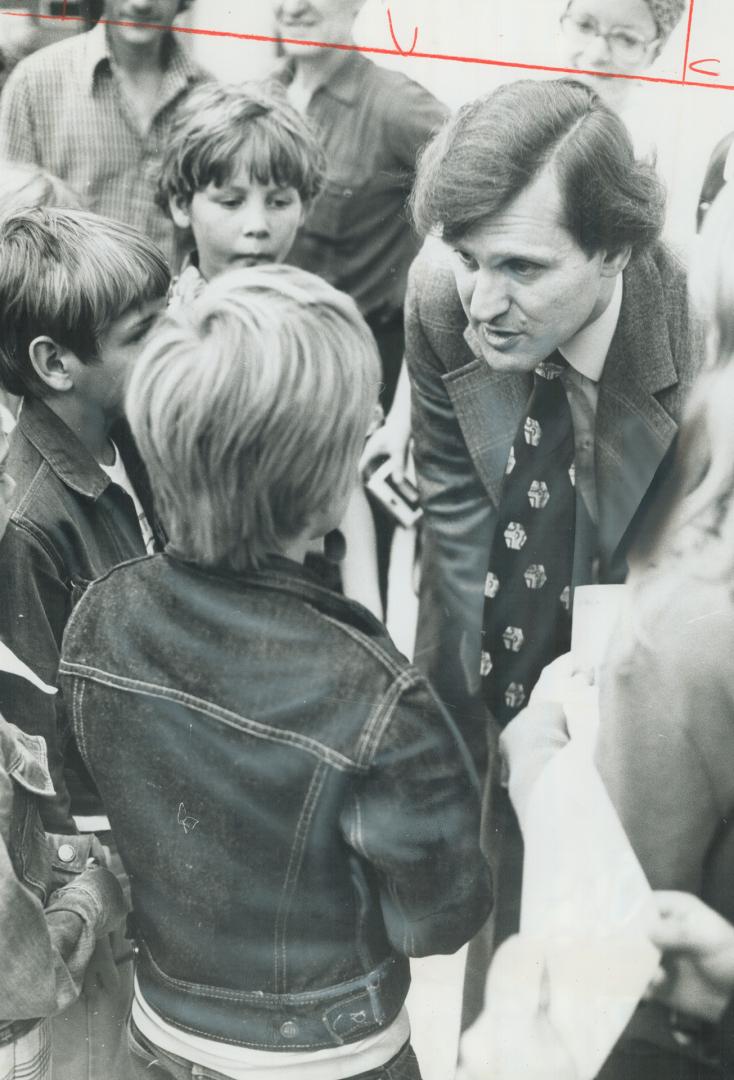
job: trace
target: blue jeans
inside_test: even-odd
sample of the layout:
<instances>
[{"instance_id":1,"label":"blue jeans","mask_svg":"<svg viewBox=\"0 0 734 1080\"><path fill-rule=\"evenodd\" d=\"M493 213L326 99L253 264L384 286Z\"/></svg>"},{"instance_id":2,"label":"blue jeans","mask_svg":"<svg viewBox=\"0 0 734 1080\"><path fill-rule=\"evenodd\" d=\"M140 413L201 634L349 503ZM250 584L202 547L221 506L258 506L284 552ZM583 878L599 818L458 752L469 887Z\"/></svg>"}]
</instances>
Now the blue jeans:
<instances>
[{"instance_id":1,"label":"blue jeans","mask_svg":"<svg viewBox=\"0 0 734 1080\"><path fill-rule=\"evenodd\" d=\"M133 1080L228 1080L223 1074L200 1066L157 1048L144 1037L130 1019L128 1027L128 1040L133 1069L132 1074ZM422 1080L417 1060L409 1042L388 1063L376 1069L354 1075L353 1080ZM274 1068L274 1077L278 1074Z\"/></svg>"}]
</instances>

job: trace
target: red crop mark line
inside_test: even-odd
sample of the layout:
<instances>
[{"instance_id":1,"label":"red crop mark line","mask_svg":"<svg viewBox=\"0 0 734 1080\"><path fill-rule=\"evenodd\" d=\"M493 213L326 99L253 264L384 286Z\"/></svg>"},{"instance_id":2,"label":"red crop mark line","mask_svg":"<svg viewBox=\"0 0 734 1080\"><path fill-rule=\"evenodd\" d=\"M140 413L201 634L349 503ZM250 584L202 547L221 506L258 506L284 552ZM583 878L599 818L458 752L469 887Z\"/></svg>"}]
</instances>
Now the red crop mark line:
<instances>
[{"instance_id":1,"label":"red crop mark line","mask_svg":"<svg viewBox=\"0 0 734 1080\"><path fill-rule=\"evenodd\" d=\"M497 60L489 58L415 51L409 54L393 49L347 43L342 44L310 41L273 36L200 28L176 26L167 27L143 22L109 20L101 19L102 24L125 27L154 28L158 30L204 37L273 44L287 43L316 48L329 48L341 51L355 51L370 55L398 56L410 55L410 59L424 59L529 71L539 71L562 75L590 74L612 79L621 79L663 85L679 86L683 85L730 91L734 90L734 85L691 80L685 77L676 79L650 76L618 74L582 70L565 67ZM33 16L26 11L0 10L0 16L26 18L33 17L40 20L61 22L62 15L39 14ZM85 22L83 16L67 15L64 22Z\"/></svg>"},{"instance_id":2,"label":"red crop mark line","mask_svg":"<svg viewBox=\"0 0 734 1080\"><path fill-rule=\"evenodd\" d=\"M682 82L687 82L688 64L693 21L695 0L690 0L687 29L686 34L685 48L682 77Z\"/></svg>"},{"instance_id":3,"label":"red crop mark line","mask_svg":"<svg viewBox=\"0 0 734 1080\"><path fill-rule=\"evenodd\" d=\"M407 56L414 54L417 44L419 32L419 27L415 27L411 48L407 51L402 48L397 38L394 27L391 10L389 7L387 13L390 32L392 40L400 54Z\"/></svg>"}]
</instances>

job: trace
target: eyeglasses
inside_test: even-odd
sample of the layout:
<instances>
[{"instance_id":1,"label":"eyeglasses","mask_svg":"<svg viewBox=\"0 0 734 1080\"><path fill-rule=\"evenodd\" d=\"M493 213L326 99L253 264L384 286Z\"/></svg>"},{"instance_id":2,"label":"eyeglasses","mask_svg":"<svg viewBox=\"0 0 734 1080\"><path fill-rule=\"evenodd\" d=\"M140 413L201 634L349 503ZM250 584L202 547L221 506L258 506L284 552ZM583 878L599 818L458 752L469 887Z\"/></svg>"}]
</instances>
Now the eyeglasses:
<instances>
[{"instance_id":1,"label":"eyeglasses","mask_svg":"<svg viewBox=\"0 0 734 1080\"><path fill-rule=\"evenodd\" d=\"M632 31L614 27L604 33L597 22L592 16L575 17L567 12L561 19L561 25L568 39L578 47L583 48L587 46L594 40L600 38L605 41L613 60L621 65L636 64L644 60L649 49L659 41L658 37L651 40L640 37Z\"/></svg>"}]
</instances>

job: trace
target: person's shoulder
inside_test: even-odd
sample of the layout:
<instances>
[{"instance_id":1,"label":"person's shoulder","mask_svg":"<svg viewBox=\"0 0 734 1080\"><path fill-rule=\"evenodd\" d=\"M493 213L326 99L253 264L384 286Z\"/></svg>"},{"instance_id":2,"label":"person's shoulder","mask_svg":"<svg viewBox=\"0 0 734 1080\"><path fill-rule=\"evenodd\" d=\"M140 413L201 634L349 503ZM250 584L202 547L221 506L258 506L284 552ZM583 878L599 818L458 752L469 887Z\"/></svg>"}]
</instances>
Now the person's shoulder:
<instances>
[{"instance_id":1,"label":"person's shoulder","mask_svg":"<svg viewBox=\"0 0 734 1080\"><path fill-rule=\"evenodd\" d=\"M450 113L448 107L437 98L423 85L402 72L387 68L365 58L368 65L367 77L379 103L381 111L386 121L398 126L403 123L407 126L415 125L417 116L424 118L428 125L429 133L440 126Z\"/></svg>"},{"instance_id":2,"label":"person's shoulder","mask_svg":"<svg viewBox=\"0 0 734 1080\"><path fill-rule=\"evenodd\" d=\"M4 91L12 90L14 86L23 84L29 87L45 85L56 80L65 74L67 78L84 54L87 46L86 34L77 34L46 46L29 55L19 62L9 78Z\"/></svg>"},{"instance_id":3,"label":"person's shoulder","mask_svg":"<svg viewBox=\"0 0 734 1080\"><path fill-rule=\"evenodd\" d=\"M428 236L409 270L409 289L415 310L420 312L421 323L446 326L463 331L468 323L458 295L449 249L437 237Z\"/></svg>"}]
</instances>

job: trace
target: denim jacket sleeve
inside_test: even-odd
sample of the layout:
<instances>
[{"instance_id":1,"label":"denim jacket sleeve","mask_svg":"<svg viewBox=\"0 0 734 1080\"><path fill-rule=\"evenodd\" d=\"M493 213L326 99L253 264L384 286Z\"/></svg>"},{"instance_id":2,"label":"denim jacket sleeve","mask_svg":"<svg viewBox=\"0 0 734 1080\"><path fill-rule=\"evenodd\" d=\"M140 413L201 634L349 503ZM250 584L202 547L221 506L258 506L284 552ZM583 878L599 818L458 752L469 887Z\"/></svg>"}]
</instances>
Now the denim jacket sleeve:
<instances>
[{"instance_id":1,"label":"denim jacket sleeve","mask_svg":"<svg viewBox=\"0 0 734 1080\"><path fill-rule=\"evenodd\" d=\"M50 837L42 831L34 802L40 797L37 792L50 790L50 779L42 762L31 762L31 771L17 769L17 744L11 728L3 724L0 742L0 922L3 938L3 961L0 967L0 1019L23 1020L55 1014L78 997L84 972L94 950L97 937L113 928L125 915L126 907L117 879L103 867L86 868L87 837ZM45 908L39 895L18 878L17 867L33 867L33 875L43 879L43 885L65 879L67 883L51 894ZM53 869L51 853L62 841L68 841L76 850L63 875ZM20 831L12 828L18 800L23 799L27 808ZM23 851L11 853L10 845L19 841L24 845Z\"/></svg>"},{"instance_id":2,"label":"denim jacket sleeve","mask_svg":"<svg viewBox=\"0 0 734 1080\"><path fill-rule=\"evenodd\" d=\"M60 576L53 561L40 542L22 526L11 520L0 546L0 636L25 663L44 681L53 686L56 682L61 640L71 605L70 590ZM49 766L56 795L53 800L44 800L43 819L47 828L60 832L75 832L63 767L63 705L59 698L39 693L29 682L0 672L0 709L6 719L28 733L41 735L46 740Z\"/></svg>"},{"instance_id":3,"label":"denim jacket sleeve","mask_svg":"<svg viewBox=\"0 0 734 1080\"><path fill-rule=\"evenodd\" d=\"M470 939L485 921L493 905L490 872L480 848L480 792L477 774L461 734L426 682L415 670L408 669L396 679L392 705L377 723L371 767L362 780L356 783L341 825L348 842L361 857L370 863L378 875L384 922L393 948L405 955L416 956L453 952Z\"/></svg>"}]
</instances>

